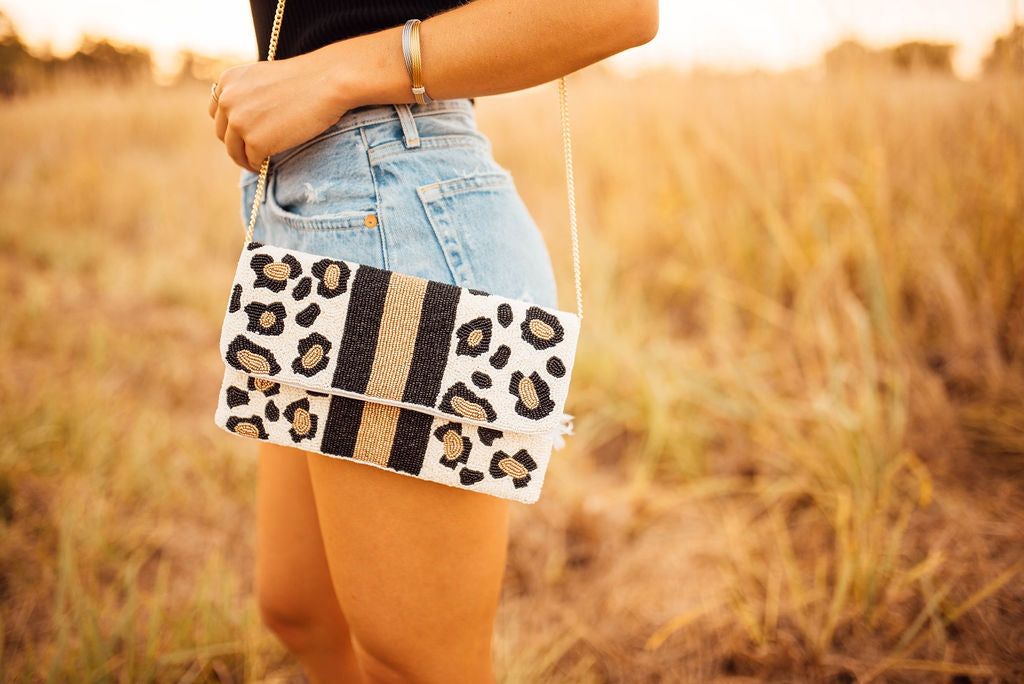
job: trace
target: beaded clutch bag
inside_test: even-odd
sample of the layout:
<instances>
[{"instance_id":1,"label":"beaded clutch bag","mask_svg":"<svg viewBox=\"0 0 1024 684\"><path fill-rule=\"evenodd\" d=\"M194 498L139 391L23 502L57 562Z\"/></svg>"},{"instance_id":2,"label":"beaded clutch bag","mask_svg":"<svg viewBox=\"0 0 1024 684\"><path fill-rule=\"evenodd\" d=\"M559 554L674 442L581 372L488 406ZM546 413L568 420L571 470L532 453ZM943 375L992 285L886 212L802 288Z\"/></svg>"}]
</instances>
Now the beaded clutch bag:
<instances>
[{"instance_id":1,"label":"beaded clutch bag","mask_svg":"<svg viewBox=\"0 0 1024 684\"><path fill-rule=\"evenodd\" d=\"M252 234L268 171L270 158L263 161L246 238L237 266L221 333L220 348L225 368L214 422L233 434L365 463L406 475L528 503L537 501L554 443L567 430L566 401L580 327L581 295L564 76L559 84L562 113L578 312L570 313L450 284L253 241ZM280 0L268 57L272 58L284 0Z\"/></svg>"}]
</instances>

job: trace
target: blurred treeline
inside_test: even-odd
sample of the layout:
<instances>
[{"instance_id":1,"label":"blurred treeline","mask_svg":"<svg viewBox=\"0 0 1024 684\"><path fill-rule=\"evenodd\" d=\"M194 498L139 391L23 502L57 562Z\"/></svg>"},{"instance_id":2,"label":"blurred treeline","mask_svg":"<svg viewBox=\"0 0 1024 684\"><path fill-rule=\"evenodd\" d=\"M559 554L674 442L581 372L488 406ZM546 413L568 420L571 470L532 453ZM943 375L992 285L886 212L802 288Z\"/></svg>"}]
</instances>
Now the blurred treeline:
<instances>
[{"instance_id":1,"label":"blurred treeline","mask_svg":"<svg viewBox=\"0 0 1024 684\"><path fill-rule=\"evenodd\" d=\"M5 97L68 77L128 83L154 80L156 72L151 52L147 48L91 36L84 36L75 52L65 58L32 49L23 41L10 17L0 10L0 96ZM914 41L874 50L854 40L845 40L824 54L824 63L830 74L867 70L878 71L926 71L953 76L953 58L956 48L955 44ZM997 37L983 61L982 74L1013 72L1024 73L1024 25L1015 24L1006 35ZM214 79L227 64L224 60L183 50L177 54L177 70L169 79L174 82Z\"/></svg>"},{"instance_id":2,"label":"blurred treeline","mask_svg":"<svg viewBox=\"0 0 1024 684\"><path fill-rule=\"evenodd\" d=\"M43 86L52 85L66 79L124 83L149 82L156 80L157 72L151 51L147 48L93 36L83 36L76 51L66 57L58 57L45 50L38 50L26 44L9 16L0 10L0 97L8 97ZM223 59L197 54L188 50L181 50L177 55L177 71L169 77L175 83L197 80L211 80L230 64Z\"/></svg>"}]
</instances>

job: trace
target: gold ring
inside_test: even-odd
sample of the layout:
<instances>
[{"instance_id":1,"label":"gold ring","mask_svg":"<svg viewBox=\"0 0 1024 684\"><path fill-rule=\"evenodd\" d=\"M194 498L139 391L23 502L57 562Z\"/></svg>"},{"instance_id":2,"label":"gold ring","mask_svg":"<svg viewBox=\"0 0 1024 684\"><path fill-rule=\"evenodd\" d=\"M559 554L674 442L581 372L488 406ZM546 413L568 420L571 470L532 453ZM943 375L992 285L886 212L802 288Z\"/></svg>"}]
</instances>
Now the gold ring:
<instances>
[{"instance_id":1,"label":"gold ring","mask_svg":"<svg viewBox=\"0 0 1024 684\"><path fill-rule=\"evenodd\" d=\"M216 92L216 88L218 84L217 82L214 82L211 87L211 95L212 97L215 102L219 102L219 98Z\"/></svg>"}]
</instances>

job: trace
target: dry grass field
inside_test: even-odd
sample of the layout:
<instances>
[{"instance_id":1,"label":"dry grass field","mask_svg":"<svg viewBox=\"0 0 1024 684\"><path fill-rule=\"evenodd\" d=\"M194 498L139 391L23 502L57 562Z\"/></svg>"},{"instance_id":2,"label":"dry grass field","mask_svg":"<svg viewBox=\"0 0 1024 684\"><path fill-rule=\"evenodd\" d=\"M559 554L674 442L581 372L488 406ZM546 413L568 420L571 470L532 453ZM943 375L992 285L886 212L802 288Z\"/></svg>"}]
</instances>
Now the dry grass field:
<instances>
[{"instance_id":1,"label":"dry grass field","mask_svg":"<svg viewBox=\"0 0 1024 684\"><path fill-rule=\"evenodd\" d=\"M540 503L513 506L512 540L493 656L501 682L1020 682L1024 676L1024 81L887 76L825 81L799 76L692 77L655 72L630 80L587 69L568 77L587 302L570 406L577 432L553 459ZM216 342L242 235L236 169L224 153L206 114L208 84L185 87L68 87L0 102L0 678L4 681L301 681L300 669L260 621L253 591L255 445L221 432L212 421L222 369ZM547 237L559 274L564 308L572 304L557 90L554 85L477 101L479 122Z\"/></svg>"}]
</instances>

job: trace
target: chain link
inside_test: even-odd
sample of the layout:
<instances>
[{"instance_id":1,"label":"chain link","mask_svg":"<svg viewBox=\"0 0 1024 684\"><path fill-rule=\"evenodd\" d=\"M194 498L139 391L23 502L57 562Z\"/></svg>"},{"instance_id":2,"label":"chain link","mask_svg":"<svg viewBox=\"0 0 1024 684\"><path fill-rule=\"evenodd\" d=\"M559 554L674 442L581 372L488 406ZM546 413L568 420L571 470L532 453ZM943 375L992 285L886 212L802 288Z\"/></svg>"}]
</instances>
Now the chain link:
<instances>
[{"instance_id":1,"label":"chain link","mask_svg":"<svg viewBox=\"0 0 1024 684\"><path fill-rule=\"evenodd\" d=\"M251 211L250 219L244 244L249 243L253 233L259 206L263 199L270 159L268 155L262 162L259 179ZM285 0L278 0L268 51L267 61L274 61L283 15Z\"/></svg>"},{"instance_id":2,"label":"chain link","mask_svg":"<svg viewBox=\"0 0 1024 684\"><path fill-rule=\"evenodd\" d=\"M566 172L573 268L578 319L583 319L583 305L581 275L581 268L576 213L569 116L565 77L561 76L559 80L559 87L562 130Z\"/></svg>"},{"instance_id":3,"label":"chain link","mask_svg":"<svg viewBox=\"0 0 1024 684\"><path fill-rule=\"evenodd\" d=\"M583 317L581 270L577 224L572 160L569 116L565 76L559 78L559 89L562 133L566 172L572 254L577 312L579 319ZM251 241L259 206L263 200L270 159L269 155L263 161L251 212L245 243ZM278 0L268 51L267 61L273 61L275 54L283 16L285 0Z\"/></svg>"}]
</instances>

